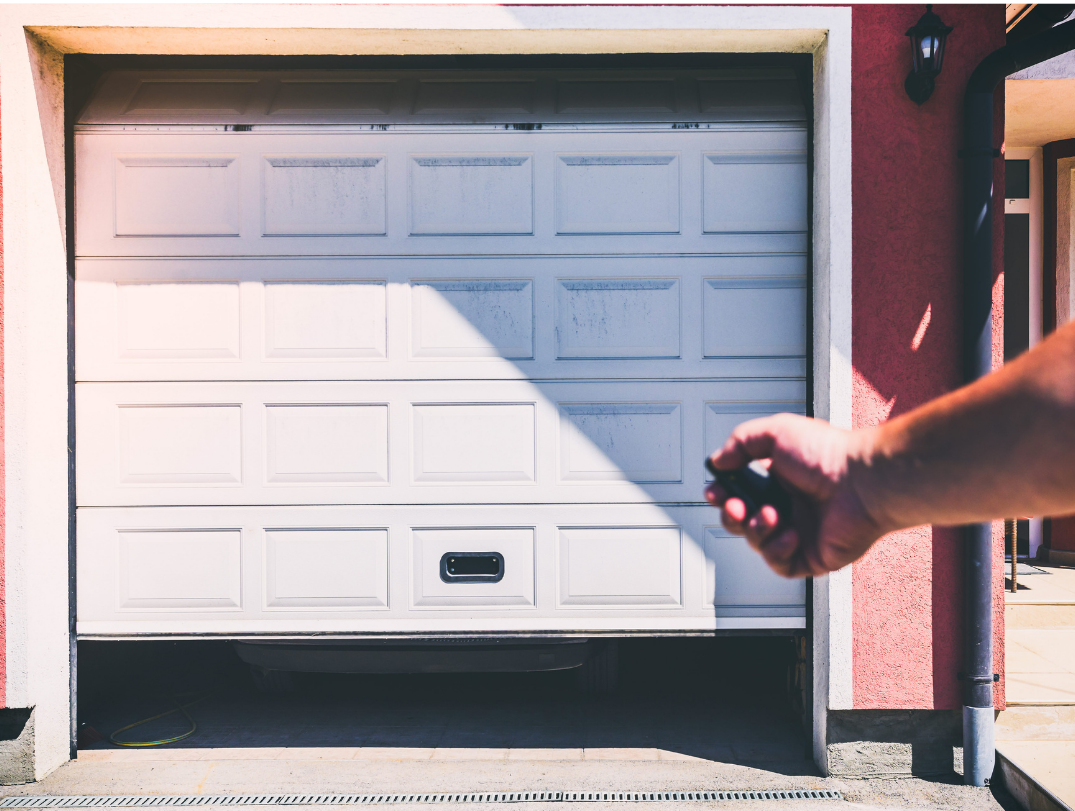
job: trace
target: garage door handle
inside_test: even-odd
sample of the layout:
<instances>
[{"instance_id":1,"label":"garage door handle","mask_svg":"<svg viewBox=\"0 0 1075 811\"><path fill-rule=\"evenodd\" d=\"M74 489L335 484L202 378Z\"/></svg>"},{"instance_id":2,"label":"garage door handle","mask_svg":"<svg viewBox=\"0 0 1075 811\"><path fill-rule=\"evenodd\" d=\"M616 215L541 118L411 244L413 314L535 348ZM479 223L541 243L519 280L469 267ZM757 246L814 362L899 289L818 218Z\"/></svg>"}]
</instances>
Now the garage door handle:
<instances>
[{"instance_id":1,"label":"garage door handle","mask_svg":"<svg viewBox=\"0 0 1075 811\"><path fill-rule=\"evenodd\" d=\"M447 552L440 559L440 575L443 582L450 583L495 583L503 579L505 569L503 556L496 552Z\"/></svg>"}]
</instances>

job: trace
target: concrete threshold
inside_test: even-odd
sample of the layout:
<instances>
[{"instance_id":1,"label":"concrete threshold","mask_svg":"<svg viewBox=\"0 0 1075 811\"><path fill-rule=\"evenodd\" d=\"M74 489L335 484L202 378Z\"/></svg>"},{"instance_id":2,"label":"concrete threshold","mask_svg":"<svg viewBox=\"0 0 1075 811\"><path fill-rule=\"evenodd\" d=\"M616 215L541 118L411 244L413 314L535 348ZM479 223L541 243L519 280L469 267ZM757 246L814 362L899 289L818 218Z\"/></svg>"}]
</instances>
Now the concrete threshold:
<instances>
[{"instance_id":1,"label":"concrete threshold","mask_svg":"<svg viewBox=\"0 0 1075 811\"><path fill-rule=\"evenodd\" d=\"M706 762L709 758L656 748L473 748L361 747L253 747L247 748L105 749L88 749L78 751L77 761L91 763L125 763L175 761L221 761L225 760L332 761L510 761L683 761Z\"/></svg>"},{"instance_id":2,"label":"concrete threshold","mask_svg":"<svg viewBox=\"0 0 1075 811\"><path fill-rule=\"evenodd\" d=\"M1006 789L1016 800L1025 811L1073 811L1072 807L1067 804L1000 750L997 749L997 770Z\"/></svg>"}]
</instances>

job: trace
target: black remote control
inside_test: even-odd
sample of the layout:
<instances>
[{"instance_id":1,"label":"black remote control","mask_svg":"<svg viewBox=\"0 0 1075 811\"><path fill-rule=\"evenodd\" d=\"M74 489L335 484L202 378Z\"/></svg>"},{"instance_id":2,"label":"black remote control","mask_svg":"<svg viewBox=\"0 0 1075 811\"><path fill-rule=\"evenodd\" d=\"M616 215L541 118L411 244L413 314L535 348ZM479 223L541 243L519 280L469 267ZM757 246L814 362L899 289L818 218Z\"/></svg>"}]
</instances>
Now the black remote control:
<instances>
[{"instance_id":1,"label":"black remote control","mask_svg":"<svg viewBox=\"0 0 1075 811\"><path fill-rule=\"evenodd\" d=\"M748 519L754 516L763 505L768 504L776 508L781 524L790 518L792 505L790 495L772 475L764 474L749 466L733 470L718 470L708 457L704 464L722 489L731 497L739 498L746 506Z\"/></svg>"}]
</instances>

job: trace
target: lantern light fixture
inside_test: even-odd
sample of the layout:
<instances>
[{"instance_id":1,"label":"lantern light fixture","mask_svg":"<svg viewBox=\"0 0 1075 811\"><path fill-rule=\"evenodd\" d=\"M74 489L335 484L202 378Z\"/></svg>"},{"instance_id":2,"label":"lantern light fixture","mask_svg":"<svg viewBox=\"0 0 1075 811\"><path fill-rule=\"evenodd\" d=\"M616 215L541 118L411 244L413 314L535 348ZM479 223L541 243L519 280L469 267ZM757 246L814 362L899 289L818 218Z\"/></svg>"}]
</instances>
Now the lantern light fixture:
<instances>
[{"instance_id":1,"label":"lantern light fixture","mask_svg":"<svg viewBox=\"0 0 1075 811\"><path fill-rule=\"evenodd\" d=\"M909 97L919 105L925 102L931 95L935 86L935 79L941 71L945 52L946 39L953 29L945 24L938 15L932 11L932 4L928 4L924 15L906 33L911 42L913 66L905 81L905 89Z\"/></svg>"}]
</instances>

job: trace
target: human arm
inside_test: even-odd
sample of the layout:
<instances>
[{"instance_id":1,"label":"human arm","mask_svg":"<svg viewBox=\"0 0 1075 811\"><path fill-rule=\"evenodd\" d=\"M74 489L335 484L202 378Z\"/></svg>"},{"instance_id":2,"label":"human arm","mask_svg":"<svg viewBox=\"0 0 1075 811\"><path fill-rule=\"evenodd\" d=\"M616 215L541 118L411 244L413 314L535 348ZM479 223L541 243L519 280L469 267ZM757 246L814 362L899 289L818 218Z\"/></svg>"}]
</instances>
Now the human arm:
<instances>
[{"instance_id":1,"label":"human arm","mask_svg":"<svg viewBox=\"0 0 1075 811\"><path fill-rule=\"evenodd\" d=\"M745 536L775 571L788 577L819 575L842 567L861 557L878 538L891 531L928 523L956 525L1016 515L1043 515L1075 512L1075 322L994 373L878 426L853 432L835 428L822 421L786 414L745 422L735 429L723 447L710 458L718 469L736 469L755 459L771 459L770 470L792 494L792 516L780 516L768 505L748 520L742 500L729 499L715 482L706 489L707 501L722 509L722 520L728 531Z\"/></svg>"}]
</instances>

